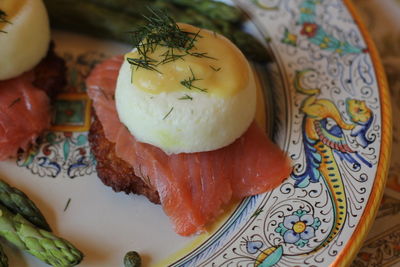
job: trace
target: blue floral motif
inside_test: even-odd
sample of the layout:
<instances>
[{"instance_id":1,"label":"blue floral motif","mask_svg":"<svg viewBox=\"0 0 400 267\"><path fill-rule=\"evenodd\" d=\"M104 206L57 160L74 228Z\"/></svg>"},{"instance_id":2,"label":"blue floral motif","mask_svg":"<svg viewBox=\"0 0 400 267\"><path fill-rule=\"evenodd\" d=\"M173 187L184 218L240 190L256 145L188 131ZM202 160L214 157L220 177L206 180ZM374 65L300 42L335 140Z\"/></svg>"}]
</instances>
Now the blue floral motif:
<instances>
[{"instance_id":1,"label":"blue floral motif","mask_svg":"<svg viewBox=\"0 0 400 267\"><path fill-rule=\"evenodd\" d=\"M294 244L299 247L304 247L308 243L311 238L315 237L315 232L319 227L321 225L321 221L317 217L315 218L304 210L298 210L291 214L292 215L285 216L283 222L279 223L278 227L274 231L278 233L283 237L285 243Z\"/></svg>"},{"instance_id":2,"label":"blue floral motif","mask_svg":"<svg viewBox=\"0 0 400 267\"><path fill-rule=\"evenodd\" d=\"M32 173L41 177L57 177L60 175L65 175L70 178L74 178L90 174L94 172L96 162L93 153L90 151L87 134L82 133L64 132L50 132L45 135L41 145L37 145L26 152L20 154L17 160L17 165L29 169Z\"/></svg>"},{"instance_id":3,"label":"blue floral motif","mask_svg":"<svg viewBox=\"0 0 400 267\"><path fill-rule=\"evenodd\" d=\"M246 249L248 253L253 254L259 253L259 252L264 245L262 241L256 240L258 241L250 241L246 242Z\"/></svg>"}]
</instances>

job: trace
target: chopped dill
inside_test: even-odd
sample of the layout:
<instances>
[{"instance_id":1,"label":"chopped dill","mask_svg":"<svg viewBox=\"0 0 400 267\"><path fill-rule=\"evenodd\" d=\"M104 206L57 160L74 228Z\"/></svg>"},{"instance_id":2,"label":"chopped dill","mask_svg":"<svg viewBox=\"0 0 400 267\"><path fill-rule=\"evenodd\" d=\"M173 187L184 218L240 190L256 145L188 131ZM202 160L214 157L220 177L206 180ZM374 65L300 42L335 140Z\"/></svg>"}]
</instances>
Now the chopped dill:
<instances>
[{"instance_id":1,"label":"chopped dill","mask_svg":"<svg viewBox=\"0 0 400 267\"><path fill-rule=\"evenodd\" d=\"M209 65L210 68L216 72L220 71L222 69L220 68L222 67L216 68L211 65Z\"/></svg>"},{"instance_id":2,"label":"chopped dill","mask_svg":"<svg viewBox=\"0 0 400 267\"><path fill-rule=\"evenodd\" d=\"M193 99L194 98L189 95L186 94L182 97L178 98L178 100L191 100L192 102Z\"/></svg>"},{"instance_id":3,"label":"chopped dill","mask_svg":"<svg viewBox=\"0 0 400 267\"><path fill-rule=\"evenodd\" d=\"M207 89L204 89L194 85L192 84L197 81L198 81L203 79L200 79L196 78L191 68L189 67L191 73L191 77L180 82L181 84L182 85L190 90L195 89L199 90L203 92L207 92Z\"/></svg>"},{"instance_id":4,"label":"chopped dill","mask_svg":"<svg viewBox=\"0 0 400 267\"><path fill-rule=\"evenodd\" d=\"M4 11L0 9L0 23L9 23L8 19L7 21L6 19L7 15Z\"/></svg>"},{"instance_id":5,"label":"chopped dill","mask_svg":"<svg viewBox=\"0 0 400 267\"><path fill-rule=\"evenodd\" d=\"M11 108L16 104L21 101L21 97L19 97L14 100L13 101L8 107L9 108Z\"/></svg>"},{"instance_id":6,"label":"chopped dill","mask_svg":"<svg viewBox=\"0 0 400 267\"><path fill-rule=\"evenodd\" d=\"M163 118L164 121L169 115L170 115L174 108L173 106L169 111Z\"/></svg>"},{"instance_id":7,"label":"chopped dill","mask_svg":"<svg viewBox=\"0 0 400 267\"><path fill-rule=\"evenodd\" d=\"M6 19L7 15L5 11L4 13L4 11L0 9L0 23L11 23ZM6 33L6 31L0 30L0 32L5 33Z\"/></svg>"},{"instance_id":8,"label":"chopped dill","mask_svg":"<svg viewBox=\"0 0 400 267\"><path fill-rule=\"evenodd\" d=\"M68 208L71 201L71 198L69 198L65 206L63 211L65 212Z\"/></svg>"},{"instance_id":9,"label":"chopped dill","mask_svg":"<svg viewBox=\"0 0 400 267\"><path fill-rule=\"evenodd\" d=\"M174 19L162 11L148 8L152 16L143 16L147 22L147 24L132 32L132 39L133 45L137 50L138 58L127 57L127 61L131 64L132 67L143 68L149 70L158 71L156 66L178 60L183 60L183 57L188 55L213 59L205 53L192 51L198 38L203 38L200 34L200 30L196 33L188 32L180 29ZM158 47L163 47L168 49L161 55L161 60L156 60L150 57L149 53L154 53Z\"/></svg>"},{"instance_id":10,"label":"chopped dill","mask_svg":"<svg viewBox=\"0 0 400 267\"><path fill-rule=\"evenodd\" d=\"M216 58L209 56L208 56L206 52L192 52L188 53L188 54L195 57L204 58L206 58L216 60Z\"/></svg>"},{"instance_id":11,"label":"chopped dill","mask_svg":"<svg viewBox=\"0 0 400 267\"><path fill-rule=\"evenodd\" d=\"M128 63L132 66L136 66L138 68L142 68L159 72L156 68L157 64L156 65L157 61L147 57L146 59L144 58L132 58L128 57L127 59Z\"/></svg>"}]
</instances>

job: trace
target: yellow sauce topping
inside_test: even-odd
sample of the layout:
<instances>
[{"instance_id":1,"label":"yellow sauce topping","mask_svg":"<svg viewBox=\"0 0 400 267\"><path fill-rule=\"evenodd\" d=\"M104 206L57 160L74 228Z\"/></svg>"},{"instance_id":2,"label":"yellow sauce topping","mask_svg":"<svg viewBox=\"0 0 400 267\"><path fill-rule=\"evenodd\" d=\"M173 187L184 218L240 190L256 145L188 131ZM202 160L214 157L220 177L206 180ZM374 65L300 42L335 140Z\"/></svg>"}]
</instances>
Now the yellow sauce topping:
<instances>
[{"instance_id":1,"label":"yellow sauce topping","mask_svg":"<svg viewBox=\"0 0 400 267\"><path fill-rule=\"evenodd\" d=\"M195 34L199 32L199 35L196 39L194 48L189 51L193 53L207 53L202 57L198 57L191 55L186 55L181 58L164 64L160 64L156 67L157 71L134 66L132 66L132 84L136 87L146 92L156 94L178 91L184 91L188 92L193 91L208 93L220 97L227 97L235 94L247 86L249 79L249 70L247 61L239 49L235 46L226 38L213 32L202 29L200 33L199 28L186 24L178 24L181 30ZM148 54L151 59L160 62L166 57L162 55L168 51L167 47L158 46L155 51ZM139 58L137 51L126 54L126 58ZM184 52L174 48L174 53L179 54L184 54Z\"/></svg>"},{"instance_id":2,"label":"yellow sauce topping","mask_svg":"<svg viewBox=\"0 0 400 267\"><path fill-rule=\"evenodd\" d=\"M12 23L12 19L17 15L26 2L26 0L0 0L0 10L4 11L7 15L5 19L10 22ZM3 30L8 24L9 23L0 23L0 30Z\"/></svg>"}]
</instances>

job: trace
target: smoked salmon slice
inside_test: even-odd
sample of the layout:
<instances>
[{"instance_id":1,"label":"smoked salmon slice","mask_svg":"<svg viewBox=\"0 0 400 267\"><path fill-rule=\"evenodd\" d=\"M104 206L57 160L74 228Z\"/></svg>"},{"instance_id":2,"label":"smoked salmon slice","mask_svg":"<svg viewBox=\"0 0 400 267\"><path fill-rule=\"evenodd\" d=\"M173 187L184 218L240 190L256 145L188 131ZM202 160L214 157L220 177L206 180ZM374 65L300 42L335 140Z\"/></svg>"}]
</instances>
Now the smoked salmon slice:
<instances>
[{"instance_id":1,"label":"smoked salmon slice","mask_svg":"<svg viewBox=\"0 0 400 267\"><path fill-rule=\"evenodd\" d=\"M119 120L114 101L115 87L120 67L123 61L123 57L119 56L107 60L97 65L87 80L88 95L92 98L95 111L102 125L107 139L114 143L117 156L129 163L134 169L135 174L146 183L158 191L161 203L165 212L169 217L177 233L185 236L204 231L206 226L222 213L227 205L232 201L271 190L279 185L291 172L290 161L277 145L271 142L263 131L253 122L247 131L242 136L229 146L214 151L194 153L186 153L167 155L160 149L149 144L138 142Z\"/></svg>"},{"instance_id":2,"label":"smoked salmon slice","mask_svg":"<svg viewBox=\"0 0 400 267\"><path fill-rule=\"evenodd\" d=\"M10 80L0 81L0 160L5 160L11 157L16 156L19 149L26 150L31 143L34 143L38 136L46 129L50 127L51 116L50 111L50 101L46 93L32 85L34 78L34 72L28 72L18 77Z\"/></svg>"}]
</instances>

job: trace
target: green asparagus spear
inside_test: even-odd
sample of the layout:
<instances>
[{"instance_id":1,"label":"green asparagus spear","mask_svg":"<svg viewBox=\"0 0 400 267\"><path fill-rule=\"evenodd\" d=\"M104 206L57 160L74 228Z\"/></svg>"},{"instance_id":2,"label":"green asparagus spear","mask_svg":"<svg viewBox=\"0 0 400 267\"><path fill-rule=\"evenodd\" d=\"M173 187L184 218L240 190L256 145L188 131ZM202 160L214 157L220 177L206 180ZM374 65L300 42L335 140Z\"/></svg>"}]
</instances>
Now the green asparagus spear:
<instances>
[{"instance_id":1,"label":"green asparagus spear","mask_svg":"<svg viewBox=\"0 0 400 267\"><path fill-rule=\"evenodd\" d=\"M127 15L122 11L118 12L86 1L64 0L45 0L46 7L47 7L52 25L61 28L73 31L80 32L96 36L102 38L107 38L121 41L129 43L131 41L129 33L137 25L145 23L143 19L144 18Z\"/></svg>"},{"instance_id":2,"label":"green asparagus spear","mask_svg":"<svg viewBox=\"0 0 400 267\"><path fill-rule=\"evenodd\" d=\"M204 25L204 28L211 29L214 25L210 18L202 14L194 9L183 9L182 6L173 4L172 1L158 0L87 0L90 2L97 5L115 11L113 12L123 13L132 17L142 19L144 14L149 14L149 9L156 10L161 10L165 11L177 21L186 23L194 25L199 27ZM133 28L138 25L132 25Z\"/></svg>"},{"instance_id":3,"label":"green asparagus spear","mask_svg":"<svg viewBox=\"0 0 400 267\"><path fill-rule=\"evenodd\" d=\"M270 56L263 45L251 35L247 33L238 31L236 31L227 36L230 38L232 42L234 42L238 47L249 59L260 62L266 62L271 60Z\"/></svg>"},{"instance_id":4,"label":"green asparagus spear","mask_svg":"<svg viewBox=\"0 0 400 267\"><path fill-rule=\"evenodd\" d=\"M241 21L241 14L240 10L233 6L228 5L222 2L215 1L211 0L168 0L177 5L184 7L191 8L195 10L199 13L204 15L211 19L215 20L219 20L231 22L235 23Z\"/></svg>"},{"instance_id":5,"label":"green asparagus spear","mask_svg":"<svg viewBox=\"0 0 400 267\"><path fill-rule=\"evenodd\" d=\"M12 187L5 182L0 180L0 203L6 207L12 212L21 214L22 216L33 224L40 228L44 229L51 232L49 225L40 211L32 201L22 192L16 188Z\"/></svg>"},{"instance_id":6,"label":"green asparagus spear","mask_svg":"<svg viewBox=\"0 0 400 267\"><path fill-rule=\"evenodd\" d=\"M86 0L86 2L90 2L99 6L113 10L119 12L123 12L131 16L135 16L139 18L144 14L148 12L148 7L153 5L153 0Z\"/></svg>"},{"instance_id":7,"label":"green asparagus spear","mask_svg":"<svg viewBox=\"0 0 400 267\"><path fill-rule=\"evenodd\" d=\"M8 258L3 249L1 245L0 246L0 267L8 267Z\"/></svg>"},{"instance_id":8,"label":"green asparagus spear","mask_svg":"<svg viewBox=\"0 0 400 267\"><path fill-rule=\"evenodd\" d=\"M208 29L212 31L219 32L219 28L209 19L208 19L203 16L198 14L196 11L192 10L187 10L186 12L178 13L172 15L175 21L188 24L199 27L200 28Z\"/></svg>"},{"instance_id":9,"label":"green asparagus spear","mask_svg":"<svg viewBox=\"0 0 400 267\"><path fill-rule=\"evenodd\" d=\"M65 240L55 236L49 232L36 227L20 215L10 212L7 208L0 204L0 235L19 248L24 250L50 265L63 267L69 266L73 266L80 263L83 257L83 254L71 244Z\"/></svg>"},{"instance_id":10,"label":"green asparagus spear","mask_svg":"<svg viewBox=\"0 0 400 267\"><path fill-rule=\"evenodd\" d=\"M127 267L140 267L141 265L141 258L139 254L135 251L131 251L127 253L126 254L124 257L124 266Z\"/></svg>"},{"instance_id":11,"label":"green asparagus spear","mask_svg":"<svg viewBox=\"0 0 400 267\"><path fill-rule=\"evenodd\" d=\"M178 22L188 23L199 27L208 29L222 34L230 39L250 58L256 61L264 61L267 59L265 51L262 45L254 38L250 35L241 31L239 26L239 22L233 23L230 21L237 21L226 14L224 19L217 19L218 15L211 15L213 9L218 9L219 14L230 13L234 14L238 9L228 6L225 9L225 4L218 2L214 5L212 0L202 0L195 0L196 5L184 0L171 0L167 1L163 0L90 0L86 1L70 0L44 0L49 13L52 25L56 27L69 30L88 34L103 38L111 39L130 43L133 37L128 33L133 31L139 26L146 24L141 14L149 14L148 8L164 10ZM202 8L202 12L198 11ZM213 17L216 19L209 19Z\"/></svg>"},{"instance_id":12,"label":"green asparagus spear","mask_svg":"<svg viewBox=\"0 0 400 267\"><path fill-rule=\"evenodd\" d=\"M239 31L229 23L225 21L213 21L206 18L194 10L187 9L185 13L173 15L174 19L177 21L186 23L191 24L198 27L208 29L215 32L219 33L225 36L238 46L241 51L250 59L255 61L262 62L269 61L270 59L268 54L265 48L256 38L249 34L243 31Z\"/></svg>"},{"instance_id":13,"label":"green asparagus spear","mask_svg":"<svg viewBox=\"0 0 400 267\"><path fill-rule=\"evenodd\" d=\"M170 7L175 6L183 8L192 8L199 14L205 15L208 18L232 22L239 22L241 18L241 14L240 10L232 6L230 6L224 3L211 0L138 0L87 0L87 1L119 12L123 12L130 15L139 17L143 14L147 13L149 7L153 8L167 5ZM180 12L184 11L182 8Z\"/></svg>"},{"instance_id":14,"label":"green asparagus spear","mask_svg":"<svg viewBox=\"0 0 400 267\"><path fill-rule=\"evenodd\" d=\"M194 9L188 8L179 11L176 6L172 6L170 3L163 0L156 0L153 5L157 8L164 10L173 17L175 21L190 24L198 27L207 29L221 34L225 36L238 46L241 51L250 59L259 62L265 62L271 60L265 48L256 38L249 34L240 30L240 24L233 24L225 20L213 20L200 13Z\"/></svg>"}]
</instances>

